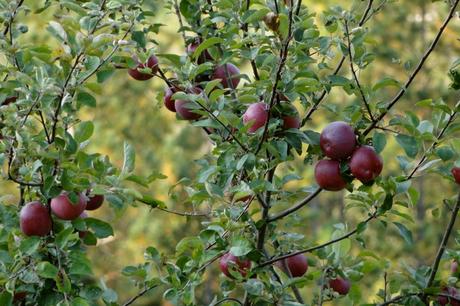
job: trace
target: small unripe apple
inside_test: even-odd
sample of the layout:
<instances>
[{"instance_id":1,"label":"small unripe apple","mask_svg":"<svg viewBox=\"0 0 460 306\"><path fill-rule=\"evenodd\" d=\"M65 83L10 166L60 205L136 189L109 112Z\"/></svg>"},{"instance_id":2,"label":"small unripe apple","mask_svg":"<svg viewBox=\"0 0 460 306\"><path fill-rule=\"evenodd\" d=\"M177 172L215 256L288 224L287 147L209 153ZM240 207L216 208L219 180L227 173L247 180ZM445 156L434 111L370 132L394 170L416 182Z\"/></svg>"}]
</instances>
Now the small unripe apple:
<instances>
[{"instance_id":1,"label":"small unripe apple","mask_svg":"<svg viewBox=\"0 0 460 306\"><path fill-rule=\"evenodd\" d=\"M48 235L52 228L52 221L47 207L43 205L38 201L34 201L27 204L21 209L20 214L20 226L21 230L25 235L30 236L44 236Z\"/></svg>"},{"instance_id":2,"label":"small unripe apple","mask_svg":"<svg viewBox=\"0 0 460 306\"><path fill-rule=\"evenodd\" d=\"M54 214L59 218L63 220L73 220L79 217L85 209L87 204L87 200L86 196L80 193L79 198L77 203L73 204L70 200L67 193L64 193L56 197L51 200L51 209Z\"/></svg>"},{"instance_id":3,"label":"small unripe apple","mask_svg":"<svg viewBox=\"0 0 460 306\"><path fill-rule=\"evenodd\" d=\"M200 39L196 39L195 41L187 45L186 51L189 56L192 56L201 43ZM198 65L199 64L202 64L213 59L207 50L203 50L199 56L197 60Z\"/></svg>"},{"instance_id":4,"label":"small unripe apple","mask_svg":"<svg viewBox=\"0 0 460 306\"><path fill-rule=\"evenodd\" d=\"M255 132L266 124L268 119L268 113L269 107L267 103L261 102L257 102L259 103L254 103L249 106L246 111L243 115L243 122L245 125L250 124L250 128L247 130L251 133Z\"/></svg>"},{"instance_id":5,"label":"small unripe apple","mask_svg":"<svg viewBox=\"0 0 460 306\"><path fill-rule=\"evenodd\" d=\"M437 299L439 304L443 306L447 305L454 306L460 306L460 301L455 300L448 297L442 296L438 296L438 298ZM455 287L444 287L441 292L444 294L457 298L460 300L460 295Z\"/></svg>"},{"instance_id":6,"label":"small unripe apple","mask_svg":"<svg viewBox=\"0 0 460 306\"><path fill-rule=\"evenodd\" d=\"M460 167L453 167L451 170L451 172L454 178L456 183L459 184L460 184Z\"/></svg>"},{"instance_id":7,"label":"small unripe apple","mask_svg":"<svg viewBox=\"0 0 460 306\"><path fill-rule=\"evenodd\" d=\"M350 280L339 277L337 277L337 278L329 280L329 287L334 291L340 294L341 295L347 295L350 289L351 285Z\"/></svg>"},{"instance_id":8,"label":"small unripe apple","mask_svg":"<svg viewBox=\"0 0 460 306\"><path fill-rule=\"evenodd\" d=\"M335 160L340 160L347 159L353 152L356 146L356 136L352 127L345 122L340 121L336 121L331 123L324 128L320 136L320 146L323 153L328 157Z\"/></svg>"},{"instance_id":9,"label":"small unripe apple","mask_svg":"<svg viewBox=\"0 0 460 306\"><path fill-rule=\"evenodd\" d=\"M315 178L318 185L322 188L329 191L337 191L341 190L346 187L347 183L343 178L340 172L340 163L335 160L320 160L315 167Z\"/></svg>"},{"instance_id":10,"label":"small unripe apple","mask_svg":"<svg viewBox=\"0 0 460 306\"><path fill-rule=\"evenodd\" d=\"M176 112L175 103L175 102L172 98L173 94L178 91L175 90L177 89L170 87L172 88L168 88L165 90L164 99L163 99L165 107L172 112Z\"/></svg>"},{"instance_id":11,"label":"small unripe apple","mask_svg":"<svg viewBox=\"0 0 460 306\"><path fill-rule=\"evenodd\" d=\"M215 69L213 74L212 79L221 79L221 83L224 88L236 88L238 85L240 81L240 76L239 78L240 71L236 66L231 63L227 63L227 64L220 66L219 66Z\"/></svg>"},{"instance_id":12,"label":"small unripe apple","mask_svg":"<svg viewBox=\"0 0 460 306\"><path fill-rule=\"evenodd\" d=\"M0 104L1 106L5 106L10 104L16 102L17 98L16 96L12 96L7 98L3 101L4 102Z\"/></svg>"},{"instance_id":13,"label":"small unripe apple","mask_svg":"<svg viewBox=\"0 0 460 306\"><path fill-rule=\"evenodd\" d=\"M285 259L284 261L292 277L300 277L304 275L307 271L308 269L308 263L306 257L302 254L298 254ZM280 261L275 264L283 270L285 270L285 266L284 266L283 262Z\"/></svg>"},{"instance_id":14,"label":"small unripe apple","mask_svg":"<svg viewBox=\"0 0 460 306\"><path fill-rule=\"evenodd\" d=\"M202 116L199 114L194 112L190 107L190 106L194 106L195 102L186 100L176 100L175 103L175 108L176 112L181 119L190 120L195 120L200 118ZM195 87L191 89L190 88L189 92L195 94L200 94L202 93L202 89L198 87Z\"/></svg>"},{"instance_id":15,"label":"small unripe apple","mask_svg":"<svg viewBox=\"0 0 460 306\"><path fill-rule=\"evenodd\" d=\"M233 278L233 277L230 272L230 269L235 269L231 271L233 272L234 271L239 273L242 277L246 277L247 273L251 266L251 262L247 259L241 259L228 252L220 258L219 266L222 273L228 277Z\"/></svg>"},{"instance_id":16,"label":"small unripe apple","mask_svg":"<svg viewBox=\"0 0 460 306\"><path fill-rule=\"evenodd\" d=\"M148 59L146 63L138 63L137 67L129 69L128 72L130 76L137 80L144 81L149 79L153 77L158 71L158 60L156 56L152 55ZM148 73L140 72L139 69L143 69L146 68L150 68L152 73Z\"/></svg>"},{"instance_id":17,"label":"small unripe apple","mask_svg":"<svg viewBox=\"0 0 460 306\"><path fill-rule=\"evenodd\" d=\"M88 199L87 204L85 209L88 210L95 210L99 208L103 203L105 199L104 195L92 195L94 196L89 196Z\"/></svg>"},{"instance_id":18,"label":"small unripe apple","mask_svg":"<svg viewBox=\"0 0 460 306\"><path fill-rule=\"evenodd\" d=\"M381 157L375 152L374 148L370 146L365 145L358 148L353 154L350 161L350 168L352 173L354 177L364 183L370 182L380 175L383 167L383 161Z\"/></svg>"}]
</instances>

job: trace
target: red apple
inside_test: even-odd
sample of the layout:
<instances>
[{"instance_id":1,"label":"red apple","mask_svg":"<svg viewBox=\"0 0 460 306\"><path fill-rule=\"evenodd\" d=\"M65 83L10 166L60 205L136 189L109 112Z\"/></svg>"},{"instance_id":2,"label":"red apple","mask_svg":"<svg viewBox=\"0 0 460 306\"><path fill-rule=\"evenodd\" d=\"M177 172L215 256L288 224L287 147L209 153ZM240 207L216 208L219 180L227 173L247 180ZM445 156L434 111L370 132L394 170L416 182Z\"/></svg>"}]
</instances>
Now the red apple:
<instances>
[{"instance_id":1,"label":"red apple","mask_svg":"<svg viewBox=\"0 0 460 306\"><path fill-rule=\"evenodd\" d=\"M370 182L380 175L383 167L383 161L381 157L375 152L374 148L370 146L365 145L358 148L353 154L349 165L352 173L354 177L364 183Z\"/></svg>"},{"instance_id":2,"label":"red apple","mask_svg":"<svg viewBox=\"0 0 460 306\"><path fill-rule=\"evenodd\" d=\"M176 112L180 118L187 120L195 120L200 118L201 116L200 114L196 113L190 108L188 107L193 106L194 102L186 100L176 100L175 102L175 106ZM202 89L198 87L195 87L191 89L190 88L189 92L195 94L200 94L202 91Z\"/></svg>"},{"instance_id":3,"label":"red apple","mask_svg":"<svg viewBox=\"0 0 460 306\"><path fill-rule=\"evenodd\" d=\"M234 65L230 63L221 66L219 66L215 69L213 74L212 79L221 79L221 83L224 88L236 88L238 85L240 81L240 77L238 75L240 74L240 70Z\"/></svg>"},{"instance_id":4,"label":"red apple","mask_svg":"<svg viewBox=\"0 0 460 306\"><path fill-rule=\"evenodd\" d=\"M337 277L337 278L329 280L329 287L334 291L340 294L341 295L347 295L350 289L351 285L350 280L339 277Z\"/></svg>"},{"instance_id":5,"label":"red apple","mask_svg":"<svg viewBox=\"0 0 460 306\"><path fill-rule=\"evenodd\" d=\"M307 272L308 268L308 263L306 257L302 254L298 254L293 256L292 256L284 260L289 271L293 278L294 277L300 277L304 275ZM276 263L282 270L285 270L283 262L280 261Z\"/></svg>"},{"instance_id":6,"label":"red apple","mask_svg":"<svg viewBox=\"0 0 460 306\"><path fill-rule=\"evenodd\" d=\"M128 72L130 76L137 80L144 81L149 79L153 77L158 71L158 60L156 56L152 55L148 59L146 63L138 63L137 67L128 70ZM141 72L137 69L143 69L145 68L149 68L151 69L151 73L147 73Z\"/></svg>"},{"instance_id":7,"label":"red apple","mask_svg":"<svg viewBox=\"0 0 460 306\"><path fill-rule=\"evenodd\" d=\"M326 190L333 191L337 191L341 190L346 187L346 182L341 175L340 170L340 162L333 160L320 160L315 167L315 178L318 185L322 188Z\"/></svg>"},{"instance_id":8,"label":"red apple","mask_svg":"<svg viewBox=\"0 0 460 306\"><path fill-rule=\"evenodd\" d=\"M104 199L104 195L92 195L94 196L89 196L88 199L87 204L85 209L88 210L95 210L99 208L103 204L105 197Z\"/></svg>"},{"instance_id":9,"label":"red apple","mask_svg":"<svg viewBox=\"0 0 460 306\"><path fill-rule=\"evenodd\" d=\"M51 209L54 214L59 218L63 220L73 220L79 217L85 209L87 204L87 200L86 196L80 193L78 203L74 204L70 201L67 193L64 193L56 197L51 200Z\"/></svg>"},{"instance_id":10,"label":"red apple","mask_svg":"<svg viewBox=\"0 0 460 306\"><path fill-rule=\"evenodd\" d=\"M454 178L456 183L459 184L460 184L460 167L453 167L451 170L451 172Z\"/></svg>"},{"instance_id":11,"label":"red apple","mask_svg":"<svg viewBox=\"0 0 460 306\"><path fill-rule=\"evenodd\" d=\"M243 116L243 122L245 125L249 123L251 127L247 130L251 133L257 132L256 131L265 125L268 119L268 113L269 107L267 103L261 102L250 104Z\"/></svg>"},{"instance_id":12,"label":"red apple","mask_svg":"<svg viewBox=\"0 0 460 306\"><path fill-rule=\"evenodd\" d=\"M251 262L248 260L242 260L235 256L229 252L228 252L220 258L219 266L222 273L226 275L228 277L233 278L233 277L230 273L229 269L234 269L231 271L238 271L243 278L247 275L247 271L249 270L251 266Z\"/></svg>"},{"instance_id":13,"label":"red apple","mask_svg":"<svg viewBox=\"0 0 460 306\"><path fill-rule=\"evenodd\" d=\"M20 227L23 233L28 236L44 236L48 235L52 228L52 221L47 207L43 205L38 201L34 201L27 204L21 209L20 214Z\"/></svg>"},{"instance_id":14,"label":"red apple","mask_svg":"<svg viewBox=\"0 0 460 306\"><path fill-rule=\"evenodd\" d=\"M446 305L456 306L460 306L460 295L455 287L445 287L442 289L442 293L459 299L459 300L452 299L448 297L442 296L438 296L438 298L437 299L439 304L443 306Z\"/></svg>"},{"instance_id":15,"label":"red apple","mask_svg":"<svg viewBox=\"0 0 460 306\"><path fill-rule=\"evenodd\" d=\"M18 291L20 292L15 292L13 298L13 302L17 302L17 303L24 300L27 296L27 292L23 291Z\"/></svg>"},{"instance_id":16,"label":"red apple","mask_svg":"<svg viewBox=\"0 0 460 306\"><path fill-rule=\"evenodd\" d=\"M328 157L332 159L337 160L347 159L353 152L355 148L356 144L356 137L353 128L345 122L337 121L338 122L333 122L324 128L320 136L320 146L323 153Z\"/></svg>"},{"instance_id":17,"label":"red apple","mask_svg":"<svg viewBox=\"0 0 460 306\"><path fill-rule=\"evenodd\" d=\"M166 108L172 112L176 112L175 103L175 102L172 98L173 95L176 91L176 89L171 87L172 88L168 88L165 90L164 99L164 104Z\"/></svg>"},{"instance_id":18,"label":"red apple","mask_svg":"<svg viewBox=\"0 0 460 306\"><path fill-rule=\"evenodd\" d=\"M201 43L200 40L201 39L195 39L195 41L187 45L186 51L189 56L192 56ZM198 64L202 64L208 61L210 61L213 59L207 50L203 50L197 60Z\"/></svg>"},{"instance_id":19,"label":"red apple","mask_svg":"<svg viewBox=\"0 0 460 306\"><path fill-rule=\"evenodd\" d=\"M17 99L17 97L16 96L12 96L7 98L3 101L4 102L0 104L1 106L5 106L15 102Z\"/></svg>"}]
</instances>

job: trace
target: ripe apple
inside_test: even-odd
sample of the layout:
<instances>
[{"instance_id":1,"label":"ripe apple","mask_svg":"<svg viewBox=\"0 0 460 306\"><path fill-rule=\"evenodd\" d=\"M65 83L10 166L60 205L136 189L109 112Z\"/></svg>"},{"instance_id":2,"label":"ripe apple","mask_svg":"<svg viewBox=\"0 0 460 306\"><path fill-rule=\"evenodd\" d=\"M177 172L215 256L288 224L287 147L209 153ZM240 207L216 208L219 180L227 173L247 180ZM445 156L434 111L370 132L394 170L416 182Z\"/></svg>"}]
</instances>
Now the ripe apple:
<instances>
[{"instance_id":1,"label":"ripe apple","mask_svg":"<svg viewBox=\"0 0 460 306\"><path fill-rule=\"evenodd\" d=\"M460 184L460 167L453 167L451 170L451 172L454 178L456 183L459 184Z\"/></svg>"},{"instance_id":2,"label":"ripe apple","mask_svg":"<svg viewBox=\"0 0 460 306\"><path fill-rule=\"evenodd\" d=\"M187 45L186 51L189 56L192 56L198 47L201 43L200 39L198 37L195 41ZM202 64L213 59L207 50L203 50L197 60L198 65L199 64Z\"/></svg>"},{"instance_id":3,"label":"ripe apple","mask_svg":"<svg viewBox=\"0 0 460 306\"><path fill-rule=\"evenodd\" d=\"M340 170L340 162L335 160L320 160L315 167L315 178L318 185L322 188L326 190L333 191L337 191L341 190L346 187L346 182L341 175Z\"/></svg>"},{"instance_id":4,"label":"ripe apple","mask_svg":"<svg viewBox=\"0 0 460 306\"><path fill-rule=\"evenodd\" d=\"M87 204L85 209L88 210L95 210L99 208L103 204L105 197L104 199L104 195L95 195L91 196L88 196L88 199Z\"/></svg>"},{"instance_id":5,"label":"ripe apple","mask_svg":"<svg viewBox=\"0 0 460 306\"><path fill-rule=\"evenodd\" d=\"M233 278L233 277L230 272L230 269L234 269L231 271L237 271L243 277L247 276L247 271L249 270L251 266L251 262L247 259L243 260L240 259L229 252L228 252L220 258L219 266L222 273L228 277Z\"/></svg>"},{"instance_id":6,"label":"ripe apple","mask_svg":"<svg viewBox=\"0 0 460 306\"><path fill-rule=\"evenodd\" d=\"M212 78L213 79L221 79L221 83L224 88L236 88L238 85L240 81L240 76L239 78L240 71L236 66L231 63L227 63L227 64L215 68ZM228 71L228 76L227 74Z\"/></svg>"},{"instance_id":7,"label":"ripe apple","mask_svg":"<svg viewBox=\"0 0 460 306\"><path fill-rule=\"evenodd\" d=\"M304 275L307 272L308 268L308 263L306 257L302 254L298 254L285 259L284 261L292 276L293 277L300 277ZM285 270L284 265L282 261L280 261L275 264L283 270Z\"/></svg>"},{"instance_id":8,"label":"ripe apple","mask_svg":"<svg viewBox=\"0 0 460 306\"><path fill-rule=\"evenodd\" d=\"M249 106L246 111L243 115L243 122L245 125L249 123L251 127L247 130L251 133L257 132L257 130L265 125L268 119L268 113L269 107L267 103L261 102L257 102L259 103L254 103Z\"/></svg>"},{"instance_id":9,"label":"ripe apple","mask_svg":"<svg viewBox=\"0 0 460 306\"><path fill-rule=\"evenodd\" d=\"M19 292L15 292L13 296L13 302L19 303L19 302L24 300L27 296L27 292L23 291L17 291Z\"/></svg>"},{"instance_id":10,"label":"ripe apple","mask_svg":"<svg viewBox=\"0 0 460 306\"><path fill-rule=\"evenodd\" d=\"M176 100L175 102L175 106L176 112L180 118L187 120L195 120L200 118L201 116L200 114L196 113L190 108L189 107L196 103L192 102L194 101L182 100ZM197 95L202 93L202 89L198 87L195 87L191 89L190 88L189 92Z\"/></svg>"},{"instance_id":11,"label":"ripe apple","mask_svg":"<svg viewBox=\"0 0 460 306\"><path fill-rule=\"evenodd\" d=\"M442 296L438 296L438 298L437 299L439 304L443 306L446 305L456 306L460 306L460 301L452 299L448 297ZM444 294L457 298L460 300L460 295L455 287L444 287L441 292Z\"/></svg>"},{"instance_id":12,"label":"ripe apple","mask_svg":"<svg viewBox=\"0 0 460 306\"><path fill-rule=\"evenodd\" d=\"M340 121L336 121L331 123L324 128L320 136L320 146L323 153L328 157L335 160L340 160L347 159L353 152L355 148L356 144L356 137L353 128L345 122Z\"/></svg>"},{"instance_id":13,"label":"ripe apple","mask_svg":"<svg viewBox=\"0 0 460 306\"><path fill-rule=\"evenodd\" d=\"M172 87L170 88L168 88L165 90L164 99L163 99L165 107L172 112L176 112L175 103L175 102L172 98L173 95L176 91L176 89Z\"/></svg>"},{"instance_id":14,"label":"ripe apple","mask_svg":"<svg viewBox=\"0 0 460 306\"><path fill-rule=\"evenodd\" d=\"M128 72L131 77L135 79L140 81L144 81L149 79L153 77L158 71L158 60L156 56L152 55L148 59L146 63L140 63L139 61L137 67L129 69ZM151 69L151 73L147 73L141 72L137 69L143 69L145 68L149 68Z\"/></svg>"},{"instance_id":15,"label":"ripe apple","mask_svg":"<svg viewBox=\"0 0 460 306\"><path fill-rule=\"evenodd\" d=\"M86 196L80 193L78 203L74 204L70 201L67 193L63 193L56 197L51 200L51 209L54 214L59 218L63 220L73 220L78 218L85 209L87 204L87 200Z\"/></svg>"},{"instance_id":16,"label":"ripe apple","mask_svg":"<svg viewBox=\"0 0 460 306\"><path fill-rule=\"evenodd\" d=\"M341 295L347 295L350 289L351 285L350 280L339 277L337 277L337 278L329 280L329 287L334 291L340 294Z\"/></svg>"},{"instance_id":17,"label":"ripe apple","mask_svg":"<svg viewBox=\"0 0 460 306\"><path fill-rule=\"evenodd\" d=\"M20 214L20 227L23 233L28 236L44 236L48 235L52 228L52 221L47 207L43 205L38 201L34 201L27 204L21 209Z\"/></svg>"},{"instance_id":18,"label":"ripe apple","mask_svg":"<svg viewBox=\"0 0 460 306\"><path fill-rule=\"evenodd\" d=\"M281 104L281 108L283 123L283 128L286 129L299 129L301 125L301 122L299 114L296 108L296 107L289 103L279 103Z\"/></svg>"},{"instance_id":19,"label":"ripe apple","mask_svg":"<svg viewBox=\"0 0 460 306\"><path fill-rule=\"evenodd\" d=\"M370 182L380 175L383 167L383 161L381 157L376 153L373 147L364 145L355 150L353 154L349 165L352 173L354 177L364 183Z\"/></svg>"}]
</instances>

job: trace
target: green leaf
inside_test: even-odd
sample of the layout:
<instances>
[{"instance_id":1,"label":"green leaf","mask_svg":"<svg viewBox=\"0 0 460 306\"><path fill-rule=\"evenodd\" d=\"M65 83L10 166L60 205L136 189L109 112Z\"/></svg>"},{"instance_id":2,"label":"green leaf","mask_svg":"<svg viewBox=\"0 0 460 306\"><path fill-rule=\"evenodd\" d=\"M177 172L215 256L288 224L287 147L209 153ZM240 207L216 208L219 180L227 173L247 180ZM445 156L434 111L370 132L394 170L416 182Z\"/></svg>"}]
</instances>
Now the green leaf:
<instances>
[{"instance_id":1,"label":"green leaf","mask_svg":"<svg viewBox=\"0 0 460 306\"><path fill-rule=\"evenodd\" d=\"M40 245L40 237L32 236L33 237L29 237L22 239L19 248L25 255L31 255L37 251Z\"/></svg>"},{"instance_id":2,"label":"green leaf","mask_svg":"<svg viewBox=\"0 0 460 306\"><path fill-rule=\"evenodd\" d=\"M373 146L375 150L377 153L381 153L384 149L386 145L386 138L385 134L377 132L375 132L373 136Z\"/></svg>"},{"instance_id":3,"label":"green leaf","mask_svg":"<svg viewBox=\"0 0 460 306\"><path fill-rule=\"evenodd\" d=\"M0 305L5 306L11 306L13 301L13 297L12 294L7 291L3 291L5 292L0 293Z\"/></svg>"},{"instance_id":4,"label":"green leaf","mask_svg":"<svg viewBox=\"0 0 460 306\"><path fill-rule=\"evenodd\" d=\"M259 296L261 295L264 288L264 285L260 280L256 279L249 279L243 286L246 291L251 295L255 296Z\"/></svg>"},{"instance_id":5,"label":"green leaf","mask_svg":"<svg viewBox=\"0 0 460 306\"><path fill-rule=\"evenodd\" d=\"M84 299L80 297L76 297L78 298L73 299L71 303L71 306L90 306L90 305L87 300Z\"/></svg>"},{"instance_id":6,"label":"green leaf","mask_svg":"<svg viewBox=\"0 0 460 306\"><path fill-rule=\"evenodd\" d=\"M67 243L70 239L73 232L73 227L68 227L57 234L55 240L57 246L62 249L63 248L67 245Z\"/></svg>"},{"instance_id":7,"label":"green leaf","mask_svg":"<svg viewBox=\"0 0 460 306\"><path fill-rule=\"evenodd\" d=\"M455 152L449 147L447 146L443 146L436 149L436 153L443 161L447 161L451 159L455 156Z\"/></svg>"},{"instance_id":8,"label":"green leaf","mask_svg":"<svg viewBox=\"0 0 460 306\"><path fill-rule=\"evenodd\" d=\"M111 225L105 222L98 219L92 218L85 218L85 222L88 228L89 228L94 231L95 236L98 238L104 238L115 235L112 228Z\"/></svg>"},{"instance_id":9,"label":"green leaf","mask_svg":"<svg viewBox=\"0 0 460 306\"><path fill-rule=\"evenodd\" d=\"M385 87L392 86L400 88L401 86L400 82L394 79L387 77L380 80L373 86L372 90L375 91Z\"/></svg>"},{"instance_id":10,"label":"green leaf","mask_svg":"<svg viewBox=\"0 0 460 306\"><path fill-rule=\"evenodd\" d=\"M90 107L96 107L96 99L90 94L86 92L78 92L77 97L76 95L77 106L78 108L82 106L83 105Z\"/></svg>"},{"instance_id":11,"label":"green leaf","mask_svg":"<svg viewBox=\"0 0 460 306\"><path fill-rule=\"evenodd\" d=\"M87 140L93 135L94 129L94 124L90 121L84 121L79 124L76 129L75 133L74 138L77 142L81 143Z\"/></svg>"},{"instance_id":12,"label":"green leaf","mask_svg":"<svg viewBox=\"0 0 460 306\"><path fill-rule=\"evenodd\" d=\"M40 262L36 267L36 270L38 275L44 278L55 279L57 276L58 272L59 272L57 267L46 261L42 261L44 262Z\"/></svg>"},{"instance_id":13,"label":"green leaf","mask_svg":"<svg viewBox=\"0 0 460 306\"><path fill-rule=\"evenodd\" d=\"M230 249L230 253L234 254L233 255L238 257L246 255L252 250L252 246L251 242L244 237L238 237L232 242L232 246Z\"/></svg>"},{"instance_id":14,"label":"green leaf","mask_svg":"<svg viewBox=\"0 0 460 306\"><path fill-rule=\"evenodd\" d=\"M49 23L48 30L52 35L62 42L68 41L67 40L67 34L66 32L60 23L54 21L50 21Z\"/></svg>"},{"instance_id":15,"label":"green leaf","mask_svg":"<svg viewBox=\"0 0 460 306\"><path fill-rule=\"evenodd\" d=\"M402 134L400 134L396 136L397 143L398 142L404 150L407 156L414 158L417 154L419 149L417 140L414 137Z\"/></svg>"},{"instance_id":16,"label":"green leaf","mask_svg":"<svg viewBox=\"0 0 460 306\"><path fill-rule=\"evenodd\" d=\"M250 10L246 17L243 18L243 22L248 23L250 23L262 20L265 15L270 12L270 9L265 7L258 10Z\"/></svg>"},{"instance_id":17,"label":"green leaf","mask_svg":"<svg viewBox=\"0 0 460 306\"><path fill-rule=\"evenodd\" d=\"M122 176L130 173L134 170L135 162L135 152L133 146L126 142L124 144L124 158L122 170Z\"/></svg>"},{"instance_id":18,"label":"green leaf","mask_svg":"<svg viewBox=\"0 0 460 306\"><path fill-rule=\"evenodd\" d=\"M400 234L404 239L407 243L407 244L411 245L413 244L413 240L412 233L409 229L402 224L397 222L393 222L393 224L397 227Z\"/></svg>"},{"instance_id":19,"label":"green leaf","mask_svg":"<svg viewBox=\"0 0 460 306\"><path fill-rule=\"evenodd\" d=\"M192 57L195 59L197 59L203 51L214 45L221 43L222 43L225 41L221 38L217 37L213 37L204 41L198 46L194 52Z\"/></svg>"}]
</instances>

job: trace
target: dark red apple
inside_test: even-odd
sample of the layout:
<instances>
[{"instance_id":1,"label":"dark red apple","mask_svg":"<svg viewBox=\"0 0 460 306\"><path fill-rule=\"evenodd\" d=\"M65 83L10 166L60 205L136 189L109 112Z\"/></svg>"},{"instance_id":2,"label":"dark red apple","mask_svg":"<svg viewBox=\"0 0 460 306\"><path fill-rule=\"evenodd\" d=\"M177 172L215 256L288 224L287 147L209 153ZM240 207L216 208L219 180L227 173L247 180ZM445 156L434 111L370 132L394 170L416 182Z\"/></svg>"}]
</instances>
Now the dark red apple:
<instances>
[{"instance_id":1,"label":"dark red apple","mask_svg":"<svg viewBox=\"0 0 460 306\"><path fill-rule=\"evenodd\" d=\"M52 228L52 221L47 207L43 205L38 201L34 201L27 204L21 209L20 214L20 226L21 230L25 235L30 236L44 236L48 235Z\"/></svg>"},{"instance_id":2,"label":"dark red apple","mask_svg":"<svg viewBox=\"0 0 460 306\"><path fill-rule=\"evenodd\" d=\"M353 152L355 148L356 144L356 136L352 127L345 122L340 121L336 121L331 123L324 128L320 136L320 146L323 153L328 157L335 160L340 160L347 159Z\"/></svg>"},{"instance_id":3,"label":"dark red apple","mask_svg":"<svg viewBox=\"0 0 460 306\"><path fill-rule=\"evenodd\" d=\"M172 88L168 88L165 90L164 99L164 104L166 108L172 112L176 112L175 103L175 102L172 98L173 95L176 91L176 89L171 87Z\"/></svg>"},{"instance_id":4,"label":"dark red apple","mask_svg":"<svg viewBox=\"0 0 460 306\"><path fill-rule=\"evenodd\" d=\"M191 101L185 100L176 100L175 102L175 106L176 112L180 118L187 120L195 120L200 118L201 116L200 114L196 113L189 107L196 103ZM202 89L198 87L195 87L191 89L190 88L189 92L195 94L200 94L202 91Z\"/></svg>"},{"instance_id":5,"label":"dark red apple","mask_svg":"<svg viewBox=\"0 0 460 306\"><path fill-rule=\"evenodd\" d=\"M224 274L228 277L233 278L233 277L230 273L230 269L234 269L232 271L238 272L242 277L246 277L247 273L251 266L251 262L247 259L243 260L240 259L229 252L228 252L220 258L219 267L223 274Z\"/></svg>"},{"instance_id":6,"label":"dark red apple","mask_svg":"<svg viewBox=\"0 0 460 306\"><path fill-rule=\"evenodd\" d=\"M292 277L300 277L304 275L307 272L308 268L308 263L306 257L302 254L298 254L285 259L284 261ZM285 270L283 262L280 261L276 263L282 270Z\"/></svg>"},{"instance_id":7,"label":"dark red apple","mask_svg":"<svg viewBox=\"0 0 460 306\"><path fill-rule=\"evenodd\" d=\"M239 78L240 71L236 66L230 63L221 66L219 66L215 69L213 74L212 79L221 79L221 83L224 88L236 88L238 85L240 81L240 76Z\"/></svg>"},{"instance_id":8,"label":"dark red apple","mask_svg":"<svg viewBox=\"0 0 460 306\"><path fill-rule=\"evenodd\" d=\"M254 103L249 106L246 111L243 115L243 122L245 125L250 124L249 132L252 133L256 132L257 130L265 125L268 119L268 113L269 107L267 103L261 102L257 102L259 103Z\"/></svg>"},{"instance_id":9,"label":"dark red apple","mask_svg":"<svg viewBox=\"0 0 460 306\"><path fill-rule=\"evenodd\" d=\"M451 172L454 178L456 183L459 184L460 184L460 167L453 167L451 170Z\"/></svg>"},{"instance_id":10,"label":"dark red apple","mask_svg":"<svg viewBox=\"0 0 460 306\"><path fill-rule=\"evenodd\" d=\"M16 96L12 96L7 98L2 102L4 103L1 103L1 106L5 106L15 102L17 99L17 97Z\"/></svg>"},{"instance_id":11,"label":"dark red apple","mask_svg":"<svg viewBox=\"0 0 460 306\"><path fill-rule=\"evenodd\" d=\"M186 51L189 56L192 56L201 43L200 40L201 39L196 39L195 41L187 45ZM198 65L199 64L202 64L208 61L210 61L213 59L207 50L203 50L197 60Z\"/></svg>"},{"instance_id":12,"label":"dark red apple","mask_svg":"<svg viewBox=\"0 0 460 306\"><path fill-rule=\"evenodd\" d=\"M299 114L296 108L292 104L288 103L281 103L283 106L283 112L282 116L283 122L283 128L286 129L299 129L301 125L301 122Z\"/></svg>"},{"instance_id":13,"label":"dark red apple","mask_svg":"<svg viewBox=\"0 0 460 306\"><path fill-rule=\"evenodd\" d=\"M67 193L64 193L56 197L51 200L51 209L54 214L59 218L63 220L73 220L79 217L85 209L87 204L87 200L86 196L80 193L78 203L73 204L70 200Z\"/></svg>"},{"instance_id":14,"label":"dark red apple","mask_svg":"<svg viewBox=\"0 0 460 306\"><path fill-rule=\"evenodd\" d=\"M146 63L138 63L137 67L129 69L128 72L131 77L137 80L144 81L149 79L153 77L158 71L158 60L156 56L152 55L148 59ZM151 73L146 73L139 71L139 69L143 69L145 68L149 68L151 69Z\"/></svg>"},{"instance_id":15,"label":"dark red apple","mask_svg":"<svg viewBox=\"0 0 460 306\"><path fill-rule=\"evenodd\" d=\"M20 292L15 292L13 298L13 302L19 302L24 300L27 296L27 292L23 291L18 291Z\"/></svg>"},{"instance_id":16,"label":"dark red apple","mask_svg":"<svg viewBox=\"0 0 460 306\"><path fill-rule=\"evenodd\" d=\"M438 296L438 298L437 299L439 304L443 306L446 305L456 306L460 306L460 294L458 292L456 288L452 287L444 287L441 292L444 294L454 297L459 299L459 300L449 298L449 297L442 296Z\"/></svg>"},{"instance_id":17,"label":"dark red apple","mask_svg":"<svg viewBox=\"0 0 460 306\"><path fill-rule=\"evenodd\" d=\"M370 182L380 175L383 167L383 161L381 157L375 152L374 148L370 146L365 145L358 148L353 154L349 165L352 173L354 177L364 183Z\"/></svg>"},{"instance_id":18,"label":"dark red apple","mask_svg":"<svg viewBox=\"0 0 460 306\"><path fill-rule=\"evenodd\" d=\"M320 160L315 167L315 178L318 185L322 188L326 190L333 191L337 191L341 190L346 187L346 182L341 175L340 170L340 163L335 160Z\"/></svg>"},{"instance_id":19,"label":"dark red apple","mask_svg":"<svg viewBox=\"0 0 460 306\"><path fill-rule=\"evenodd\" d=\"M88 199L87 204L85 209L88 210L95 210L99 208L103 204L105 197L104 199L104 195L92 195L94 196L89 196Z\"/></svg>"},{"instance_id":20,"label":"dark red apple","mask_svg":"<svg viewBox=\"0 0 460 306\"><path fill-rule=\"evenodd\" d=\"M350 289L351 285L350 280L339 277L337 277L337 278L329 280L329 287L334 291L340 294L341 295L347 295Z\"/></svg>"}]
</instances>

